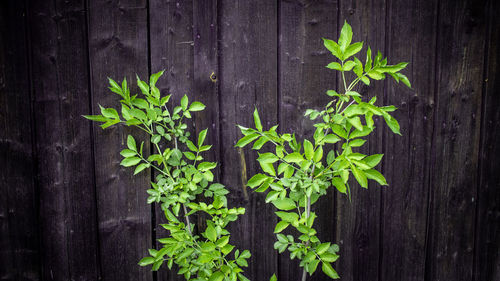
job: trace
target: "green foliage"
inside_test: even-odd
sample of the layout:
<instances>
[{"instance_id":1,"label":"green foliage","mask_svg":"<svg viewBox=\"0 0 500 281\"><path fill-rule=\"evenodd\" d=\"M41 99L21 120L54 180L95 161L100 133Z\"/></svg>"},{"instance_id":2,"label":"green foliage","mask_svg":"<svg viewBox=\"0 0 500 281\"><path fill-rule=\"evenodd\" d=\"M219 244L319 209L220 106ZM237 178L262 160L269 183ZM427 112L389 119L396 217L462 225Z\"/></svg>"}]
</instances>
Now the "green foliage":
<instances>
[{"instance_id":1,"label":"green foliage","mask_svg":"<svg viewBox=\"0 0 500 281\"><path fill-rule=\"evenodd\" d=\"M149 168L155 169L157 174L148 191L147 202L160 204L165 216L167 223L160 225L170 232L169 236L157 240L162 245L160 249L149 249L149 255L138 262L140 266L152 265L152 270L158 270L164 262L170 270L175 263L186 280L201 281L248 280L242 273L244 267L248 267L247 260L251 255L248 250L241 251L235 250L235 246L229 244L230 234L226 229L228 223L236 220L238 216L245 213L245 208L228 208L226 196L228 191L221 183L213 183L214 176L212 171L218 163L204 161L203 153L211 149L211 145L205 145L207 129L201 131L195 140L187 130L188 126L183 120L191 118L191 113L203 110L206 106L197 101L190 103L186 95L182 97L179 105L170 110L167 107L171 95L161 97L159 89L155 85L164 71L151 75L149 84L137 78L137 84L143 95L131 95L125 79L120 85L111 79L109 89L120 96L120 115L116 109L100 107L101 115L84 116L85 118L103 123L100 127L105 128L117 124L137 127L148 134L154 150L151 154L143 149L144 141L137 142L131 134L127 138L127 147L121 151L121 166L134 168L134 175L140 173ZM198 212L207 213L206 229L199 234L195 234L195 225L190 222L189 216Z\"/></svg>"},{"instance_id":2,"label":"green foliage","mask_svg":"<svg viewBox=\"0 0 500 281\"><path fill-rule=\"evenodd\" d=\"M274 230L277 235L277 240L273 247L281 253L288 249L291 259L298 258L304 270L302 280L306 280L307 274L312 275L320 264L323 272L332 279L340 278L331 264L339 258L338 245L320 241L313 226L316 216L311 210L311 206L332 187L350 198L350 182L353 177L363 189L368 187L368 180L372 180L382 185L387 185L384 176L375 169L382 159L382 154L366 155L355 151L366 143L365 138L375 129L373 116L382 116L390 129L396 134L400 134L398 122L389 114L397 108L393 106L376 106L376 96L368 101L363 101L363 96L354 89L360 81L368 86L372 80L382 80L388 75L410 87L407 77L398 72L406 67L407 62L389 66L379 51L373 59L369 46L364 65L355 55L359 53L363 46L362 42L352 43L352 29L346 22L343 27L338 42L323 38L325 47L339 60L331 63L325 67L341 72L343 87L341 91L329 90L325 93L332 98L322 110L306 109L305 116L317 122L313 125L316 129L312 139L305 139L301 142L297 141L295 134L286 133L281 134L276 131L278 126L274 126L267 131L263 130L257 109L254 112L255 129L239 126L243 136L235 146L242 147L254 142L253 149L260 150L266 142L275 145L272 151L259 154L258 160L263 172L255 175L246 184L258 192L267 192L266 202L271 203L279 210L275 213L280 219ZM295 229L299 236L281 234L290 226ZM348 84L346 76L350 71L353 78Z\"/></svg>"}]
</instances>

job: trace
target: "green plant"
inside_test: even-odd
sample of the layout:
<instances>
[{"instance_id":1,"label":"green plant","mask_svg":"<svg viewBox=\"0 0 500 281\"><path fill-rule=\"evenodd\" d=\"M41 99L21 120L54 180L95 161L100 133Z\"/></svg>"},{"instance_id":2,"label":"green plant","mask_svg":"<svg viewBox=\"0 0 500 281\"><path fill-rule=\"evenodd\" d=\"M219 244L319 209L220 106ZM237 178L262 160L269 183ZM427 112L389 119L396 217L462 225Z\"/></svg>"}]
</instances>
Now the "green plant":
<instances>
[{"instance_id":1,"label":"green plant","mask_svg":"<svg viewBox=\"0 0 500 281\"><path fill-rule=\"evenodd\" d=\"M316 214L311 211L311 206L332 186L350 198L350 189L349 180L351 173L362 188L368 188L368 179L373 180L382 185L387 185L384 176L374 168L382 159L383 154L367 155L354 151L367 142L362 138L369 135L374 129L373 116L382 116L391 130L400 135L399 123L388 113L397 109L393 106L375 106L376 96L364 103L361 94L354 90L360 81L369 86L370 79L383 80L387 74L411 88L407 77L398 72L406 67L407 62L389 66L379 51L373 60L370 47L368 47L364 65L355 55L364 47L362 42L351 43L352 37L351 27L346 22L343 27L338 42L323 38L325 47L340 61L328 64L327 68L340 71L342 77L343 87L342 91L327 90L326 94L332 98L322 110L308 109L304 114L312 120L320 119L314 125L316 129L312 139L304 139L302 143L298 142L294 133L281 134L277 132L278 124L265 132L261 123L257 109L253 113L255 128L239 127L244 136L237 142L236 146L243 147L253 142L253 149L260 151L265 143L272 143L275 147L273 152L259 153L258 160L263 172L255 175L246 184L257 192L264 192L270 188L265 200L272 203L279 210L275 213L280 219L273 231L278 234L274 247L281 253L288 249L291 259L298 258L303 269L302 280L306 280L308 272L311 276L321 262L322 271L332 279L340 278L331 264L339 258L337 245L329 242L322 243L316 236L317 232L313 227ZM281 234L290 225L294 227L299 236ZM352 71L352 81L348 84L346 74Z\"/></svg>"},{"instance_id":2,"label":"green plant","mask_svg":"<svg viewBox=\"0 0 500 281\"><path fill-rule=\"evenodd\" d=\"M139 266L152 265L152 270L158 270L165 261L170 270L174 263L179 267L178 274L183 274L186 280L201 281L248 280L242 273L242 267L248 267L247 260L251 255L248 250L241 251L235 250L233 245L229 244L230 234L225 228L229 222L234 221L245 212L245 208L227 208L226 189L221 183L213 183L214 177L212 171L218 163L203 161L202 153L211 149L211 145L204 144L207 133L207 129L201 131L198 135L196 142L191 140L184 118L190 119L192 112L200 111L205 108L204 104L195 101L190 104L187 95L183 96L179 106L175 106L171 112L167 107L171 95L161 97L159 89L155 85L164 71L151 75L149 84L137 78L137 84L143 96L131 95L125 78L120 86L108 77L110 85L109 89L121 97L121 115L116 109L100 107L101 114L84 116L92 121L103 122L101 126L103 129L116 124L123 124L139 128L150 136L150 142L154 149L153 154L143 150L144 140L138 145L132 134L127 136L127 147L120 152L123 157L121 165L127 167L135 167L134 176L151 167L157 172L155 180L147 191L149 195L146 202L161 204L167 223L160 225L171 233L169 237L157 239L162 246L159 250L153 249L148 250L150 255L140 260ZM195 232L195 225L190 222L190 215L198 212L208 213L205 231L198 236ZM205 197L204 201L212 201L208 203L200 201L200 197Z\"/></svg>"}]
</instances>

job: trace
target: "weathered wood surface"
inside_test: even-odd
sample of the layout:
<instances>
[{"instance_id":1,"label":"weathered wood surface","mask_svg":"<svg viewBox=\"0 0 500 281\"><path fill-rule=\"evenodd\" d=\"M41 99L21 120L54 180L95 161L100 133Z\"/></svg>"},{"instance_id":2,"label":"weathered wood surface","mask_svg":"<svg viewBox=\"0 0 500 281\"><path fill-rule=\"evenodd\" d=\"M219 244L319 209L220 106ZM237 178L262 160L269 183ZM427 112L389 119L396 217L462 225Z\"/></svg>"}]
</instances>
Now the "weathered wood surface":
<instances>
[{"instance_id":1,"label":"weathered wood surface","mask_svg":"<svg viewBox=\"0 0 500 281\"><path fill-rule=\"evenodd\" d=\"M305 5L300 1L281 2L280 8L279 25L280 34L279 51L279 114L280 133L296 133L297 138L302 141L305 137L311 140L315 130L313 122L303 116L306 109L312 108L321 110L321 106L328 103L329 97L324 93L329 89L336 89L337 83L336 73L324 67L334 58L330 52L324 48L322 37L329 38L338 38L337 33L338 28L337 17L338 7L334 1L321 1L312 5ZM314 223L322 242L335 242L335 221L331 220L335 214L334 193L331 189L327 195L323 197L313 206L312 210L318 217ZM294 280L303 274L297 259L291 261L287 251L279 255L279 277L283 280ZM310 280L321 280L325 276L316 273Z\"/></svg>"},{"instance_id":2,"label":"weathered wood surface","mask_svg":"<svg viewBox=\"0 0 500 281\"><path fill-rule=\"evenodd\" d=\"M146 204L145 192L150 182L150 175L146 172L133 177L130 170L118 165L122 159L119 153L126 145L127 134L134 133L137 144L145 140L144 151L149 151L149 140L144 133L124 126L114 126L104 130L93 124L95 174L97 205L101 275L103 280L124 280L147 281L153 278L149 269L137 266L138 261L148 254L147 250L151 245L151 207ZM119 81L126 77L129 85L135 85L135 74L146 78L148 74L148 31L147 24L148 18L147 1L88 1L88 22L90 66L91 104L93 113L99 113L98 104L108 107L118 105L118 96L108 90L107 76ZM139 88L131 86L131 92L136 93Z\"/></svg>"},{"instance_id":3,"label":"weathered wood surface","mask_svg":"<svg viewBox=\"0 0 500 281\"><path fill-rule=\"evenodd\" d=\"M245 275L254 280L268 280L277 270L277 253L273 250L274 236L273 232L275 223L274 207L264 203L265 194L253 193L245 187L246 179L258 171L257 153L249 148L240 150L234 147L241 134L235 124L248 125L254 124L252 114L255 107L259 110L263 126L269 128L277 123L278 102L277 97L277 64L278 37L277 28L277 2L269 1L260 1L254 2L242 0L236 1L219 1L219 44L220 130L220 150L221 180L231 192L229 196L232 205L246 207L246 214L230 226L233 241L238 248L251 250L252 255Z\"/></svg>"},{"instance_id":4,"label":"weathered wood surface","mask_svg":"<svg viewBox=\"0 0 500 281\"><path fill-rule=\"evenodd\" d=\"M263 281L276 272L279 280L299 280L301 273L297 263L274 251L274 207L264 203L264 196L243 188L246 179L259 170L255 150L233 148L240 134L235 124L251 124L255 105L266 127L279 123L281 132L296 131L300 139L312 133L311 122L301 116L306 108L318 108L329 99L323 92L341 86L340 78L324 67L333 58L322 46L321 36L335 39L345 19L352 25L355 39L382 51L392 62L409 61L406 72L414 87L410 90L389 80L358 89L367 97L377 96L379 103L396 105L402 136L392 135L382 120L376 120L377 129L364 153L385 153L382 168L390 187L370 185L367 191L353 184L352 203L333 190L314 207L320 218L316 222L321 238L339 244L342 258L334 265L343 280L369 281L466 280L487 281L500 279L500 149L499 78L500 26L498 1L443 1L337 0L308 1L288 0L224 1L95 0L42 2L9 0L0 2L0 233L0 280L183 280L182 276L164 268L156 275L136 263L164 232L155 228L164 215L146 204L146 193L152 174L133 177L130 171L119 166L126 135L132 133L150 150L147 136L129 128L117 127L104 130L80 117L84 114L98 113L97 103L107 106L118 104L117 96L107 90L107 76L134 84L136 73L143 78L162 69L167 70L158 85L163 94L170 93L177 102L184 94L207 105L206 111L193 115L194 133L209 127L207 141L214 146L207 158L220 163L215 177L231 189L229 205L247 207L247 213L231 225L232 241L239 247L253 251L246 274L252 280ZM320 271L311 280L329 280ZM213 71L217 81L209 79Z\"/></svg>"},{"instance_id":5,"label":"weathered wood surface","mask_svg":"<svg viewBox=\"0 0 500 281\"><path fill-rule=\"evenodd\" d=\"M31 85L29 59L30 46L27 36L27 20L25 3L20 1L1 1L0 7L0 164L0 280L40 280L40 249L38 241L40 236L38 214L39 194L36 189L35 170L36 165L33 155L33 122L31 112Z\"/></svg>"}]
</instances>

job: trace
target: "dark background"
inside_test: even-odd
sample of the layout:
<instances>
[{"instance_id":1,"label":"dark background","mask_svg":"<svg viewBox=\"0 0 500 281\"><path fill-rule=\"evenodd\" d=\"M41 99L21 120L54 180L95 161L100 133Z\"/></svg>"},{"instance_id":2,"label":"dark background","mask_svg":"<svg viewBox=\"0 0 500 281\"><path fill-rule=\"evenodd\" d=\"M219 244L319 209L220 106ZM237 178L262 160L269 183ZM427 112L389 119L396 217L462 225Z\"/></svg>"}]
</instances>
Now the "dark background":
<instances>
[{"instance_id":1,"label":"dark background","mask_svg":"<svg viewBox=\"0 0 500 281\"><path fill-rule=\"evenodd\" d=\"M402 136L393 135L381 121L363 152L385 154L381 168L391 186L384 189L373 183L368 190L354 187L352 204L344 196L332 191L314 206L320 238L340 244L341 258L334 265L344 280L382 281L439 280L444 281L467 280L487 281L500 280L500 110L500 44L500 1L404 0L273 1L269 0L117 1L20 1L0 0L0 280L184 280L165 268L156 275L136 264L158 237L165 235L155 228L162 215L145 202L150 173L132 177L131 170L119 167L120 156L129 128L117 127L104 131L80 115L98 112L98 103L107 106L117 105L118 98L107 90L107 76L133 81L136 73L142 77L165 68L167 72L159 82L163 94L170 93L178 100L185 94L208 105L206 111L194 115L196 131L209 127L209 142L215 146L209 158L220 162L216 177L230 188L230 206L246 206L247 214L231 226L232 240L238 247L250 249L253 255L246 274L254 281L264 281L276 271L280 281L299 280L300 272L297 262L273 251L275 217L272 206L264 203L264 196L245 189L242 184L258 170L255 152L233 148L240 135L234 124L251 125L254 106L259 108L265 127L280 123L280 131L309 135L313 132L312 123L301 117L306 108L318 108L329 100L324 91L337 88L338 76L324 66L334 58L322 45L321 37L336 39L345 18L352 26L355 38L388 55L390 63L411 62L405 72L414 85L412 91L390 80L373 83L373 87L359 89L367 97L376 95L381 103L399 106L395 116L401 124ZM320 271L309 280L330 280ZM213 71L219 79L215 84L208 78Z\"/></svg>"}]
</instances>

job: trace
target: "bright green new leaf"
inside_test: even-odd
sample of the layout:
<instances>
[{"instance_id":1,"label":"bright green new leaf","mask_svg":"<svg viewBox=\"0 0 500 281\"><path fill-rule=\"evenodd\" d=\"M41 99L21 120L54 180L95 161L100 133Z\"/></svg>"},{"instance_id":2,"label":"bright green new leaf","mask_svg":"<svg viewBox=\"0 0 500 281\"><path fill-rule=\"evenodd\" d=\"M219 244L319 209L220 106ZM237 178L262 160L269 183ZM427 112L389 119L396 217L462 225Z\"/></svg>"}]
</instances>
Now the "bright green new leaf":
<instances>
[{"instance_id":1,"label":"bright green new leaf","mask_svg":"<svg viewBox=\"0 0 500 281\"><path fill-rule=\"evenodd\" d=\"M262 153L264 154L259 154L259 156L257 160L261 163L274 163L278 161L280 159L277 156L272 153Z\"/></svg>"},{"instance_id":2,"label":"bright green new leaf","mask_svg":"<svg viewBox=\"0 0 500 281\"><path fill-rule=\"evenodd\" d=\"M367 170L362 171L365 173L366 177L366 178L377 181L380 185L388 185L385 178L381 173L374 169L371 169Z\"/></svg>"},{"instance_id":3,"label":"bright green new leaf","mask_svg":"<svg viewBox=\"0 0 500 281\"><path fill-rule=\"evenodd\" d=\"M356 65L354 61L350 60L345 62L342 68L343 71L351 71L355 65Z\"/></svg>"},{"instance_id":4,"label":"bright green new leaf","mask_svg":"<svg viewBox=\"0 0 500 281\"><path fill-rule=\"evenodd\" d=\"M191 103L191 105L189 107L189 111L201 111L205 109L205 105L200 102L194 101L196 102Z\"/></svg>"},{"instance_id":5,"label":"bright green new leaf","mask_svg":"<svg viewBox=\"0 0 500 281\"><path fill-rule=\"evenodd\" d=\"M340 45L340 50L344 53L343 60L345 59L345 52L347 48L350 44L352 40L352 35L353 35L351 26L345 21L343 26L341 30L340 36L338 41L339 47Z\"/></svg>"},{"instance_id":6,"label":"bright green new leaf","mask_svg":"<svg viewBox=\"0 0 500 281\"><path fill-rule=\"evenodd\" d=\"M225 276L222 272L218 271L216 272L214 272L210 277L208 281L220 281L224 280L224 276Z\"/></svg>"},{"instance_id":7,"label":"bright green new leaf","mask_svg":"<svg viewBox=\"0 0 500 281\"><path fill-rule=\"evenodd\" d=\"M296 208L296 204L295 203L292 199L288 198L278 198L272 202L275 207L280 210L284 210L286 211L291 210Z\"/></svg>"},{"instance_id":8,"label":"bright green new leaf","mask_svg":"<svg viewBox=\"0 0 500 281\"><path fill-rule=\"evenodd\" d=\"M284 221L280 221L276 226L274 230L274 233L279 233L288 227L290 223Z\"/></svg>"},{"instance_id":9,"label":"bright green new leaf","mask_svg":"<svg viewBox=\"0 0 500 281\"><path fill-rule=\"evenodd\" d=\"M130 150L137 151L137 148L135 140L131 135L128 135L127 138L127 145Z\"/></svg>"},{"instance_id":10,"label":"bright green new leaf","mask_svg":"<svg viewBox=\"0 0 500 281\"><path fill-rule=\"evenodd\" d=\"M342 53L340 49L340 46L334 41L329 39L323 38L324 45L334 56L340 60L342 59Z\"/></svg>"},{"instance_id":11,"label":"bright green new leaf","mask_svg":"<svg viewBox=\"0 0 500 281\"><path fill-rule=\"evenodd\" d=\"M300 153L296 152L289 154L285 156L283 160L289 163L299 163L305 160Z\"/></svg>"},{"instance_id":12,"label":"bright green new leaf","mask_svg":"<svg viewBox=\"0 0 500 281\"><path fill-rule=\"evenodd\" d=\"M269 281L277 281L277 279L276 274L273 274Z\"/></svg>"},{"instance_id":13,"label":"bright green new leaf","mask_svg":"<svg viewBox=\"0 0 500 281\"><path fill-rule=\"evenodd\" d=\"M215 242L217 239L217 233L214 227L210 225L208 225L206 229L205 234L206 238L213 242Z\"/></svg>"},{"instance_id":14,"label":"bright green new leaf","mask_svg":"<svg viewBox=\"0 0 500 281\"><path fill-rule=\"evenodd\" d=\"M326 67L330 69L341 71L342 71L342 67L339 63L335 62L330 62L332 63L329 63Z\"/></svg>"},{"instance_id":15,"label":"bright green new leaf","mask_svg":"<svg viewBox=\"0 0 500 281\"><path fill-rule=\"evenodd\" d=\"M188 106L188 100L189 100L187 96L188 95L184 95L181 99L181 106L182 110L185 110L183 111L187 110Z\"/></svg>"},{"instance_id":16,"label":"bright green new leaf","mask_svg":"<svg viewBox=\"0 0 500 281\"><path fill-rule=\"evenodd\" d=\"M141 259L138 264L141 266L144 266L154 263L155 259L152 257L146 257L142 259Z\"/></svg>"},{"instance_id":17,"label":"bright green new leaf","mask_svg":"<svg viewBox=\"0 0 500 281\"><path fill-rule=\"evenodd\" d=\"M243 147L260 137L261 136L257 133L253 133L248 135L247 135L240 139L235 146L238 147Z\"/></svg>"},{"instance_id":18,"label":"bright green new leaf","mask_svg":"<svg viewBox=\"0 0 500 281\"><path fill-rule=\"evenodd\" d=\"M368 156L362 160L365 162L370 168L371 168L375 167L381 160L383 156L383 154L376 154Z\"/></svg>"},{"instance_id":19,"label":"bright green new leaf","mask_svg":"<svg viewBox=\"0 0 500 281\"><path fill-rule=\"evenodd\" d=\"M201 147L204 142L205 139L207 134L208 129L205 129L201 131L198 136L198 142L197 140L198 147Z\"/></svg>"},{"instance_id":20,"label":"bright green new leaf","mask_svg":"<svg viewBox=\"0 0 500 281\"><path fill-rule=\"evenodd\" d=\"M367 180L367 178L364 172L364 171L358 169L353 165L351 165L351 171L352 171L354 176L360 185L361 187L366 188L368 187Z\"/></svg>"},{"instance_id":21,"label":"bright green new leaf","mask_svg":"<svg viewBox=\"0 0 500 281\"><path fill-rule=\"evenodd\" d=\"M254 188L260 185L268 178L266 175L260 174L256 174L247 182L247 186Z\"/></svg>"},{"instance_id":22,"label":"bright green new leaf","mask_svg":"<svg viewBox=\"0 0 500 281\"><path fill-rule=\"evenodd\" d=\"M352 56L356 54L361 50L363 46L363 42L357 42L352 44L348 47L347 48L344 53L344 59L347 59Z\"/></svg>"},{"instance_id":23,"label":"bright green new leaf","mask_svg":"<svg viewBox=\"0 0 500 281\"><path fill-rule=\"evenodd\" d=\"M307 160L312 160L312 159L314 155L314 149L313 145L309 140L305 139L304 142L304 146L305 156Z\"/></svg>"},{"instance_id":24,"label":"bright green new leaf","mask_svg":"<svg viewBox=\"0 0 500 281\"><path fill-rule=\"evenodd\" d=\"M336 271L334 270L332 266L328 263L323 262L322 265L322 271L331 278L334 279L338 279L340 278Z\"/></svg>"},{"instance_id":25,"label":"bright green new leaf","mask_svg":"<svg viewBox=\"0 0 500 281\"><path fill-rule=\"evenodd\" d=\"M259 132L262 132L263 128L261 122L257 109L256 107L253 114L254 119L255 127Z\"/></svg>"}]
</instances>

